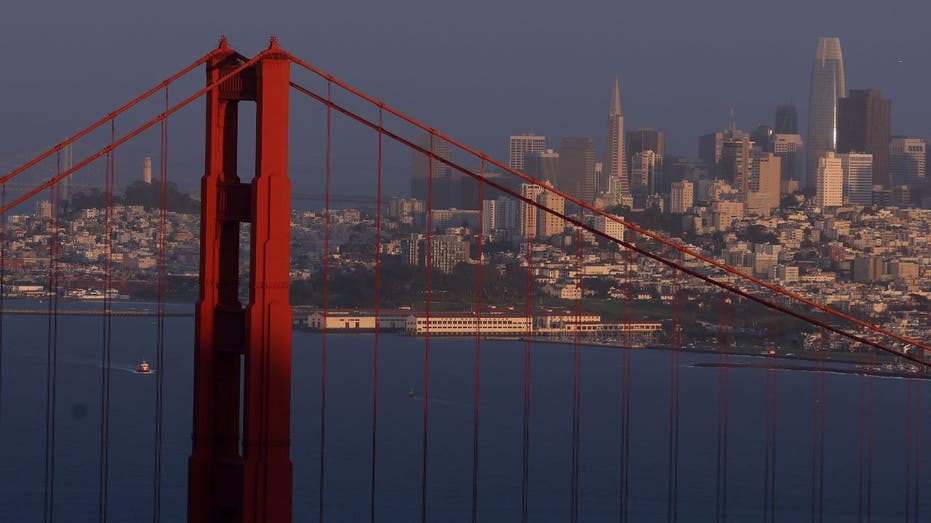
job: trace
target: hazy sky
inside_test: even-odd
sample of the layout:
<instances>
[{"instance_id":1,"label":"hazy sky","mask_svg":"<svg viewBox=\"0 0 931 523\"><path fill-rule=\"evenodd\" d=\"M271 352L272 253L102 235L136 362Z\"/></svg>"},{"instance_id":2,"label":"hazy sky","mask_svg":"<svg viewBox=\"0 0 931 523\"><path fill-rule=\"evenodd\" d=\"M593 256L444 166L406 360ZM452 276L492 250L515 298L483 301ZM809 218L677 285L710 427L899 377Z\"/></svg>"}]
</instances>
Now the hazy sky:
<instances>
[{"instance_id":1,"label":"hazy sky","mask_svg":"<svg viewBox=\"0 0 931 523\"><path fill-rule=\"evenodd\" d=\"M6 0L0 19L0 43L5 55L0 113L0 166L7 167L106 113L215 46L219 34L227 34L233 46L248 55L263 49L270 34L278 35L284 48L395 106L502 159L508 134L530 130L545 134L554 148L562 136L593 136L602 147L613 75L619 74L627 128L654 127L667 131L669 152L697 156L697 135L727 126L729 108L735 108L739 128L771 123L776 104L794 100L804 130L811 63L818 36L841 37L849 88L879 87L893 102L893 133L931 137L931 104L929 98L931 47L931 3L924 0L884 2L855 0L754 2L750 1L534 1L479 0L451 2L439 0L229 1ZM173 136L173 150L200 149Z\"/></svg>"}]
</instances>

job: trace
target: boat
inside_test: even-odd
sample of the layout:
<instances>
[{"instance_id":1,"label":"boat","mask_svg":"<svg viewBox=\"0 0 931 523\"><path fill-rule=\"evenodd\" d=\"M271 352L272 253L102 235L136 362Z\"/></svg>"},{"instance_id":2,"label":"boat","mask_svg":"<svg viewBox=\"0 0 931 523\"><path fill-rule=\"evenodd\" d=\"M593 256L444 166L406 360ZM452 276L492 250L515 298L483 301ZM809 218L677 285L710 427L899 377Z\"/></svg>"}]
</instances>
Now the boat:
<instances>
[{"instance_id":1,"label":"boat","mask_svg":"<svg viewBox=\"0 0 931 523\"><path fill-rule=\"evenodd\" d=\"M152 372L150 365L143 359L137 366L136 369L137 373L142 374L148 374Z\"/></svg>"},{"instance_id":2,"label":"boat","mask_svg":"<svg viewBox=\"0 0 931 523\"><path fill-rule=\"evenodd\" d=\"M410 390L409 388L408 396L411 400L412 399L416 398L416 393L414 389L412 387Z\"/></svg>"}]
</instances>

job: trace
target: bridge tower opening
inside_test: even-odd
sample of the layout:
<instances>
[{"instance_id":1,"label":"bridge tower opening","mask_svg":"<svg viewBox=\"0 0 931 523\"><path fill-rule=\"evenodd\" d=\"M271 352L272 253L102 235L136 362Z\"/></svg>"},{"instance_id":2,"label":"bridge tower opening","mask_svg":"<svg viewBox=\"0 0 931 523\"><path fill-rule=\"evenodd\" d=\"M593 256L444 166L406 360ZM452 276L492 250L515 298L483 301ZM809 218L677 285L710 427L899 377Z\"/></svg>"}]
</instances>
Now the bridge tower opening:
<instances>
[{"instance_id":1,"label":"bridge tower opening","mask_svg":"<svg viewBox=\"0 0 931 523\"><path fill-rule=\"evenodd\" d=\"M292 466L289 455L292 311L289 300L290 184L288 173L288 142L290 59L273 37L269 47L253 65L230 77L206 94L206 145L205 172L202 181L199 297L196 309L192 452L189 462L188 520L192 522L290 522L292 518ZM241 181L237 162L240 101L256 103L255 174L250 183ZM247 61L223 40L206 64L207 85L212 85ZM239 256L240 224L250 223L249 299L245 307L239 300Z\"/></svg>"}]
</instances>

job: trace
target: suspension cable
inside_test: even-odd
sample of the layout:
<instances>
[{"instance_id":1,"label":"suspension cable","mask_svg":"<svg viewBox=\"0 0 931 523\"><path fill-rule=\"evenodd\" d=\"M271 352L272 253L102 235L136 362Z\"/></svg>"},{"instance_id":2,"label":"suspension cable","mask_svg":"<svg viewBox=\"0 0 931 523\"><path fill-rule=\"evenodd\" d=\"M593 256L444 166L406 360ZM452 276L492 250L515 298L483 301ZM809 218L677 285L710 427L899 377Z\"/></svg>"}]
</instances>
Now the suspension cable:
<instances>
[{"instance_id":1,"label":"suspension cable","mask_svg":"<svg viewBox=\"0 0 931 523\"><path fill-rule=\"evenodd\" d=\"M370 500L370 522L375 523L376 483L377 462L376 460L377 452L378 403L379 369L379 354L380 316L381 298L380 294L381 284L381 257L382 223L383 137L381 133L377 133L377 164L376 175L377 179L376 212L375 267L375 287L374 291L375 301L374 309L375 325L373 342L372 411L371 471ZM379 110L379 125L383 125L383 111Z\"/></svg>"},{"instance_id":2,"label":"suspension cable","mask_svg":"<svg viewBox=\"0 0 931 523\"><path fill-rule=\"evenodd\" d=\"M427 523L427 495L428 455L429 399L430 341L431 327L430 323L431 301L432 241L432 231L433 227L432 214L434 202L433 198L434 154L434 136L431 132L429 136L428 176L427 190L425 258L425 307L426 327L424 339L424 358L423 381L424 390L423 411L421 500L421 523Z\"/></svg>"},{"instance_id":3,"label":"suspension cable","mask_svg":"<svg viewBox=\"0 0 931 523\"><path fill-rule=\"evenodd\" d=\"M154 466L153 523L160 522L161 502L163 428L163 390L164 384L165 316L167 256L166 249L167 220L168 148L168 122L166 118L161 123L159 210L158 254L157 261L157 321L156 344L156 393L155 401L156 405ZM169 106L169 92L166 86L164 96L166 112Z\"/></svg>"},{"instance_id":4,"label":"suspension cable","mask_svg":"<svg viewBox=\"0 0 931 523\"><path fill-rule=\"evenodd\" d=\"M620 473L620 523L626 523L628 519L629 495L629 456L631 392L631 371L633 344L633 334L631 330L633 293L632 274L633 251L624 248L625 268L625 298L623 314L626 325L624 336L624 348L622 352L621 418Z\"/></svg>"},{"instance_id":5,"label":"suspension cable","mask_svg":"<svg viewBox=\"0 0 931 523\"><path fill-rule=\"evenodd\" d=\"M576 288L577 296L575 304L575 333L573 347L572 402L572 431L571 442L570 523L577 523L579 519L579 499L580 439L581 375L581 356L582 298L583 292L582 283L582 247L583 237L580 229L576 228L575 254L576 260Z\"/></svg>"},{"instance_id":6,"label":"suspension cable","mask_svg":"<svg viewBox=\"0 0 931 523\"><path fill-rule=\"evenodd\" d=\"M681 287L680 277L681 273L674 271L672 290L672 352L670 356L670 400L669 423L668 464L667 522L676 523L678 516L678 485L679 418L681 343L682 328L680 295ZM677 253L681 264L681 253Z\"/></svg>"},{"instance_id":7,"label":"suspension cable","mask_svg":"<svg viewBox=\"0 0 931 523\"><path fill-rule=\"evenodd\" d=\"M476 326L474 350L473 377L473 421L472 448L472 502L471 519L472 523L477 523L478 493L479 447L480 398L481 370L481 328L482 314L481 310L482 302L482 273L484 265L483 252L484 229L486 225L484 221L484 178L478 181L478 200L479 212L478 217L476 255L477 260L476 267L475 305ZM482 160L480 168L484 173L486 163Z\"/></svg>"},{"instance_id":8,"label":"suspension cable","mask_svg":"<svg viewBox=\"0 0 931 523\"><path fill-rule=\"evenodd\" d=\"M719 352L718 391L718 408L716 466L716 522L721 523L727 521L727 479L728 461L727 454L728 440L729 387L728 364L728 356L731 344L730 297L725 295L722 302L719 329L720 348Z\"/></svg>"},{"instance_id":9,"label":"suspension cable","mask_svg":"<svg viewBox=\"0 0 931 523\"><path fill-rule=\"evenodd\" d=\"M3 359L4 337L5 310L6 254L6 212L0 212L0 427L2 427L3 383ZM6 183L0 184L0 207L5 207L6 197Z\"/></svg>"},{"instance_id":10,"label":"suspension cable","mask_svg":"<svg viewBox=\"0 0 931 523\"><path fill-rule=\"evenodd\" d=\"M528 523L529 470L531 390L531 342L533 335L533 235L537 232L528 230L528 223L536 224L536 220L529 219L529 212L537 213L536 209L524 203L524 216L521 221L521 227L526 238L525 247L526 270L525 275L525 328L523 354L523 376L522 380L523 392L522 419L522 437L521 456L522 460L521 473L521 523Z\"/></svg>"},{"instance_id":11,"label":"suspension cable","mask_svg":"<svg viewBox=\"0 0 931 523\"><path fill-rule=\"evenodd\" d=\"M325 155L325 195L324 228L323 277L323 321L321 333L322 352L321 357L321 396L320 419L320 441L319 456L320 462L319 479L318 519L320 523L324 522L325 497L325 464L326 434L327 400L328 330L329 300L329 265L331 212L330 205L331 181L332 118L332 109L327 105L325 121L326 144ZM332 93L332 85L327 83L327 99L331 101Z\"/></svg>"},{"instance_id":12,"label":"suspension cable","mask_svg":"<svg viewBox=\"0 0 931 523\"><path fill-rule=\"evenodd\" d=\"M60 189L57 185L50 188L48 232L49 239L48 248L49 253L48 266L48 291L46 295L48 302L47 325L47 363L46 386L45 458L44 495L45 499L44 514L44 522L49 523L54 521L55 457L56 443L57 361L58 269L57 265L58 253L58 217L60 202ZM57 171L61 171L61 153L56 153Z\"/></svg>"},{"instance_id":13,"label":"suspension cable","mask_svg":"<svg viewBox=\"0 0 931 523\"><path fill-rule=\"evenodd\" d=\"M98 509L100 523L106 523L109 519L109 440L111 341L111 319L112 307L110 291L113 273L113 241L114 165L115 121L111 121L111 145L106 155L105 208L105 242L104 279L107 288L104 293L103 308L101 361L101 403L99 492Z\"/></svg>"}]
</instances>

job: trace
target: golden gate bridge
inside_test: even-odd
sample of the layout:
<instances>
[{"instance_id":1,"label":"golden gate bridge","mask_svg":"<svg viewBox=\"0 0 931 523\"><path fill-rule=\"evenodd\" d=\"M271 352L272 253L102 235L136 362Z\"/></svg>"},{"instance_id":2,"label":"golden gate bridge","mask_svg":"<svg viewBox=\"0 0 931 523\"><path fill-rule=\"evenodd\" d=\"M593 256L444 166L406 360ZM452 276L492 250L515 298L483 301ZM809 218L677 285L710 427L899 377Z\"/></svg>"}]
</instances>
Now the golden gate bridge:
<instances>
[{"instance_id":1,"label":"golden gate bridge","mask_svg":"<svg viewBox=\"0 0 931 523\"><path fill-rule=\"evenodd\" d=\"M765 521L777 521L777 434L780 317L806 323L821 334L821 341L842 339L870 354L911 364L921 370L909 378L903 499L898 504L906 521L920 521L922 379L927 377L931 346L772 284L547 185L540 186L571 204L573 212L554 210L483 174L495 167L517 183L540 184L535 180L347 84L282 49L274 38L267 49L250 58L236 51L224 40L212 51L73 136L2 177L0 278L8 268L6 215L47 192L52 207L47 222L47 332L45 444L43 492L43 520L68 519L55 509L56 448L69 435L56 430L58 359L67 356L69 339L61 334L58 317L66 314L58 298L62 283L61 248L67 230L59 213L62 182L99 161L105 163L104 263L100 276L109 290L115 278L114 237L122 225L114 217L115 150L153 129L160 132L160 205L157 224L156 397L151 519L161 521L165 356L167 350L165 318L177 314L166 308L168 143L170 118L196 102L205 104L205 168L201 186L199 289L193 332L193 414L187 484L188 521L283 522L293 520L292 411L292 310L290 302L290 211L292 198L321 199L324 206L323 288L322 315L330 309L331 205L344 200L372 205L376 213L374 313L377 320L382 307L382 157L387 143L428 158L423 308L416 312L429 320L436 310L431 241L434 173L440 165L465 176L477 187L478 226L473 239L476 253L474 316L489 314L482 292L484 237L481 224L483 193L494 191L559 218L575 231L576 285L583 288L584 233L619 246L628 265L622 279L627 302L624 321L632 321L633 259L649 260L675 273L671 281L668 437L662 493L667 521L680 520L680 420L682 333L690 304L680 298L685 282L698 282L707 287L708 305L719 310L717 408L707 416L715 423L714 470L706 471L715 508L699 520L736 520L729 514L728 451L735 421L730 416L730 355L733 345L732 317L751 305L769 309L771 349L765 362L764 437L760 516ZM475 327L470 449L450 449L431 438L431 348L437 343L428 326L423 336L422 415L420 475L420 521L432 521L429 490L437 486L428 461L439 452L471 452L471 521L480 521L481 356L486 340L478 321ZM323 193L292 194L289 176L289 119L293 111L291 95L324 111ZM331 163L335 117L370 134L377 155L373 198L333 194ZM122 314L109 297L101 305L98 520L108 522L111 490L113 318ZM812 418L810 486L810 521L824 521L826 364L823 356L812 375L813 396L809 411L797 413ZM582 333L577 329L572 340L569 520L580 521L585 508L580 497L582 475ZM618 520L627 522L630 501L631 419L632 339L625 333L618 376L620 396ZM873 381L863 376L860 412L857 514L869 522L872 512ZM527 522L529 507L531 416L532 401L534 336L530 326L523 336L520 518ZM319 380L320 399L317 519L327 520L327 422L330 417L328 359L332 335L324 322L320 338L320 376L299 378ZM368 489L356 493L360 502L368 501L370 521L392 519L379 514L375 491L378 484L380 335L376 326L373 337ZM242 102L255 103L255 176L250 182L240 178L240 111ZM527 282L521 310L529 319L534 313L534 241L531 237L520 249ZM161 105L157 115L119 135L115 123L129 111L153 99ZM93 133L108 134L107 144L77 161L62 162L63 151ZM203 66L207 83L172 104L168 93L180 80ZM626 229L622 239L592 226L590 216L602 216ZM34 169L46 169L49 161L56 165L40 183L23 185L18 178ZM241 232L248 226L248 272L240 266ZM468 163L436 152L440 140L470 159ZM573 311L580 319L585 309L581 291ZM13 342L0 324L0 347ZM240 285L248 287L248 304L240 303ZM428 146L414 139L412 133L427 133ZM3 424L1 431L20 430Z\"/></svg>"}]
</instances>

